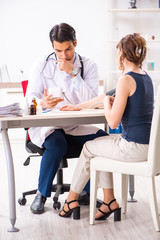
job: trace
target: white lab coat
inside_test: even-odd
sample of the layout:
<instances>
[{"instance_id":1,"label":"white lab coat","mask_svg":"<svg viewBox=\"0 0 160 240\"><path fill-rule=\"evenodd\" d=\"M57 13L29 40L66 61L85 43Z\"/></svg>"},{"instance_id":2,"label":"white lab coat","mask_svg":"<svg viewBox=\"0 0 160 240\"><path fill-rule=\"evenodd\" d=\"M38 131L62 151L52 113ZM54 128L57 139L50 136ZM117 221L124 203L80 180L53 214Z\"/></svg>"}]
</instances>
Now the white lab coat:
<instances>
[{"instance_id":1,"label":"white lab coat","mask_svg":"<svg viewBox=\"0 0 160 240\"><path fill-rule=\"evenodd\" d=\"M62 102L58 104L55 108L60 108L61 106L69 103L68 100L73 104L78 104L82 102L86 101L96 96L98 92L98 87L99 81L97 67L95 63L90 60L83 57L82 58L84 69L83 80L80 75L81 69L81 63L77 53L75 53L74 60L74 66L80 71L73 79L70 75L63 71L60 71L56 62L55 56L54 54L49 57L48 61L46 61L46 56L41 59L38 59L34 65L31 71L28 87L26 95L29 98L35 97L38 105L43 97L44 89L48 89L50 87L61 87L67 98ZM29 129L29 134L32 142L41 148L45 140L54 130L58 128L62 128L62 127L56 127L35 127ZM66 134L75 135L83 135L92 134L97 132L98 128L91 125L84 125L80 126L71 126L63 127Z\"/></svg>"}]
</instances>

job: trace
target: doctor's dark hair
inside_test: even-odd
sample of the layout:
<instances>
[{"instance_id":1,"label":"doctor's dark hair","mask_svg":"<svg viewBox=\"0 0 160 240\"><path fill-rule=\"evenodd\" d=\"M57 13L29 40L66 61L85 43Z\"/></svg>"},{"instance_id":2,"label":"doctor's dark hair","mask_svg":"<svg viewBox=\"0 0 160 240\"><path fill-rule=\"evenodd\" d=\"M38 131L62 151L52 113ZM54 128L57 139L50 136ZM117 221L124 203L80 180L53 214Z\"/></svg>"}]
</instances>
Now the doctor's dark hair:
<instances>
[{"instance_id":1,"label":"doctor's dark hair","mask_svg":"<svg viewBox=\"0 0 160 240\"><path fill-rule=\"evenodd\" d=\"M53 41L56 41L62 43L66 41L72 41L74 45L76 37L76 33L74 29L74 28L69 25L65 23L61 23L61 24L58 25L58 24L54 26L51 30L49 34L50 40L52 43L53 45Z\"/></svg>"},{"instance_id":2,"label":"doctor's dark hair","mask_svg":"<svg viewBox=\"0 0 160 240\"><path fill-rule=\"evenodd\" d=\"M121 51L120 62L120 69L123 70L124 70L123 61L125 57L128 61L135 63L138 67L142 68L142 64L146 56L147 49L146 48L146 42L144 38L137 33L133 33L135 34L129 34L121 39L119 43L117 44L117 48Z\"/></svg>"}]
</instances>

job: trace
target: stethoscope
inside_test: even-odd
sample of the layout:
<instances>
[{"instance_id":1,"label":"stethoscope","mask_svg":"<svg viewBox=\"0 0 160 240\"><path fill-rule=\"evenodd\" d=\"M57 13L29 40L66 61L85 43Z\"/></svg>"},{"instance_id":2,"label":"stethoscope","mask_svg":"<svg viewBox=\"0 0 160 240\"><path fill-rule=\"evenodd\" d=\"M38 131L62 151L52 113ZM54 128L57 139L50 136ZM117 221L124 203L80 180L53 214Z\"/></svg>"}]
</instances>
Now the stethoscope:
<instances>
[{"instance_id":1,"label":"stethoscope","mask_svg":"<svg viewBox=\"0 0 160 240\"><path fill-rule=\"evenodd\" d=\"M42 69L41 73L43 76L44 77L45 77L44 74L44 70L51 56L54 55L55 59L53 58L54 61L57 61L57 57L55 52L52 52L52 53L48 55L45 61L45 63ZM81 73L80 74L83 80L84 68L83 61L80 55L78 53L79 60L81 64ZM47 76L46 77L48 79L53 79L54 77L56 65L55 63L53 71L53 75L51 77Z\"/></svg>"},{"instance_id":2,"label":"stethoscope","mask_svg":"<svg viewBox=\"0 0 160 240\"><path fill-rule=\"evenodd\" d=\"M43 76L44 77L51 80L54 78L55 72L56 64L54 64L53 71L52 77L51 75L49 78L48 74L46 77L44 74L44 70L51 56L54 56L54 58L51 58L55 61L57 61L57 57L55 52L52 52L52 53L48 55L45 61L44 67L42 69L41 73ZM83 80L83 78L84 67L83 62L81 56L78 54L79 60L81 64L81 72L80 74ZM68 98L65 93L64 91L63 94L66 99L69 103L73 104ZM75 57L74 61L74 63L76 59Z\"/></svg>"}]
</instances>

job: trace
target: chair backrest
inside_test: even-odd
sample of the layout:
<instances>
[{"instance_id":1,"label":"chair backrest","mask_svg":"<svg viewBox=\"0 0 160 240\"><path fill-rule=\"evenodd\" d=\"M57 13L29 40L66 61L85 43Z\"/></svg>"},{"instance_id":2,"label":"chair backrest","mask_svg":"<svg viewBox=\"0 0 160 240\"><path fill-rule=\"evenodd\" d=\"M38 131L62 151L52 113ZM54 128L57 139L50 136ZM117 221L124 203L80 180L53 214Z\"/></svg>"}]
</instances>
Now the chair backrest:
<instances>
[{"instance_id":1,"label":"chair backrest","mask_svg":"<svg viewBox=\"0 0 160 240\"><path fill-rule=\"evenodd\" d=\"M24 96L25 97L27 89L28 84L28 80L25 80L21 82ZM27 135L26 140L29 141L30 141L30 139L28 131L27 130Z\"/></svg>"},{"instance_id":2,"label":"chair backrest","mask_svg":"<svg viewBox=\"0 0 160 240\"><path fill-rule=\"evenodd\" d=\"M28 84L28 80L25 80L21 82L24 96L26 95L27 88Z\"/></svg>"},{"instance_id":3,"label":"chair backrest","mask_svg":"<svg viewBox=\"0 0 160 240\"><path fill-rule=\"evenodd\" d=\"M148 173L150 176L154 176L160 173L160 84L158 87L154 109L153 117L152 121L150 138L148 156Z\"/></svg>"}]
</instances>

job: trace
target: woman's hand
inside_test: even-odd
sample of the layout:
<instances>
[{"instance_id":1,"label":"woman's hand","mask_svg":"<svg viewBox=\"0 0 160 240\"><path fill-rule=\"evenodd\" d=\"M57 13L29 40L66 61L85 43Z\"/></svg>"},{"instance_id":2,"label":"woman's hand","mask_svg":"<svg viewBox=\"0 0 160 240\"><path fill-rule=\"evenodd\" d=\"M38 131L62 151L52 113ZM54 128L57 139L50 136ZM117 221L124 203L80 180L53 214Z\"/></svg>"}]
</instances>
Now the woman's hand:
<instances>
[{"instance_id":1,"label":"woman's hand","mask_svg":"<svg viewBox=\"0 0 160 240\"><path fill-rule=\"evenodd\" d=\"M83 109L78 106L73 105L71 104L67 104L69 105L65 105L60 108L60 111L81 111L79 110Z\"/></svg>"},{"instance_id":2,"label":"woman's hand","mask_svg":"<svg viewBox=\"0 0 160 240\"><path fill-rule=\"evenodd\" d=\"M47 89L44 90L44 95L43 99L40 103L40 106L41 104L42 108L46 108L50 109L54 108L57 104L65 100L59 97L55 98L51 98L52 96L52 94L48 95L47 94Z\"/></svg>"},{"instance_id":3,"label":"woman's hand","mask_svg":"<svg viewBox=\"0 0 160 240\"><path fill-rule=\"evenodd\" d=\"M104 104L105 108L110 109L111 109L114 101L115 97L111 96L106 96L104 99Z\"/></svg>"}]
</instances>

